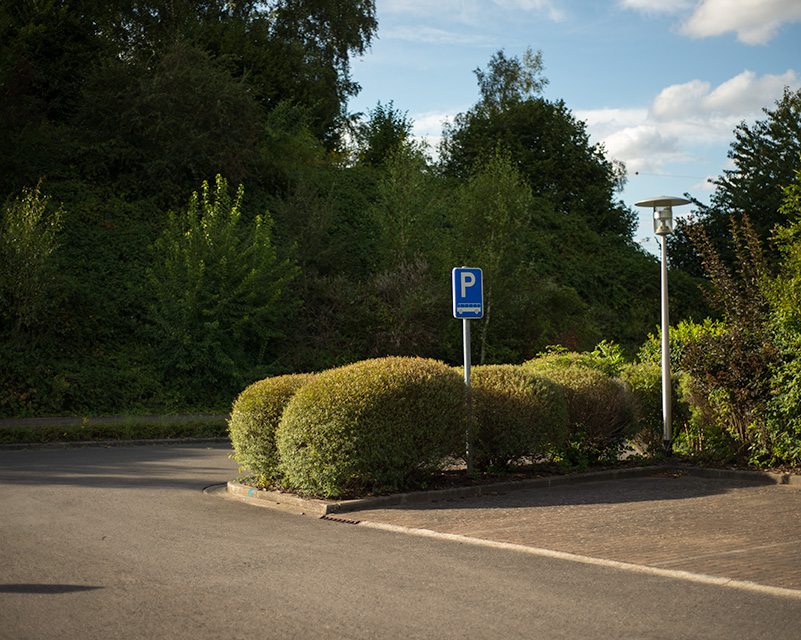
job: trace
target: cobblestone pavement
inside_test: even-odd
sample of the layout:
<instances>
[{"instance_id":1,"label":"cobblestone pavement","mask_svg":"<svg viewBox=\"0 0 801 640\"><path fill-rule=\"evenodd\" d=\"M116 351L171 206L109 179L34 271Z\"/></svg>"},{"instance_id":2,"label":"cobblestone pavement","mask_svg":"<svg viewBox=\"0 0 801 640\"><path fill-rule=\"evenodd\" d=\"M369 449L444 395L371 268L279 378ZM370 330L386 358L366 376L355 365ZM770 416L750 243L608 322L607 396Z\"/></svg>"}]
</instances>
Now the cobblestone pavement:
<instances>
[{"instance_id":1,"label":"cobblestone pavement","mask_svg":"<svg viewBox=\"0 0 801 640\"><path fill-rule=\"evenodd\" d=\"M801 590L801 485L764 485L746 481L703 478L666 472L663 476L593 482L586 484L535 489L410 506L362 510L348 514L348 518L528 546L603 559L751 582L767 586Z\"/></svg>"}]
</instances>

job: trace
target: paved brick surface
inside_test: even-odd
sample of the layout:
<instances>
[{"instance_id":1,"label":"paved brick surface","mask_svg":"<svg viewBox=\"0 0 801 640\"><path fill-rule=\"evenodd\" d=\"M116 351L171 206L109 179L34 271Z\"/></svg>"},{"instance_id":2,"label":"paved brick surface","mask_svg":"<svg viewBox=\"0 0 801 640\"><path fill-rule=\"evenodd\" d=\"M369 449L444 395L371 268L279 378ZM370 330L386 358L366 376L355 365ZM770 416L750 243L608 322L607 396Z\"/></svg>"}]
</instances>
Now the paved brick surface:
<instances>
[{"instance_id":1,"label":"paved brick surface","mask_svg":"<svg viewBox=\"0 0 801 640\"><path fill-rule=\"evenodd\" d=\"M801 485L763 485L745 481L702 478L685 475L666 474L660 477L613 480L576 485L520 491L420 505L363 510L348 514L348 518L463 535L500 542L506 542L593 557L801 590Z\"/></svg>"}]
</instances>

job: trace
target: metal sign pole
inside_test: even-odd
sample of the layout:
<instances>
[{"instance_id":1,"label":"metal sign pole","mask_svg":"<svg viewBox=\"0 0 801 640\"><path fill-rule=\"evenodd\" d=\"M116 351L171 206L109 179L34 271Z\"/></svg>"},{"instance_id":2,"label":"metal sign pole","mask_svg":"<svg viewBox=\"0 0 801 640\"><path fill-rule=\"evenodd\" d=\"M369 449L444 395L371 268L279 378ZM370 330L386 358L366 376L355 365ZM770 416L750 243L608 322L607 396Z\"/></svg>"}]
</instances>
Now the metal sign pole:
<instances>
[{"instance_id":1,"label":"metal sign pole","mask_svg":"<svg viewBox=\"0 0 801 640\"><path fill-rule=\"evenodd\" d=\"M473 471L473 439L472 435L473 427L471 388L471 347L470 320L464 317L463 322L463 342L464 364L464 377L467 395L467 405L468 413L467 418L466 441L466 462L468 475L472 475Z\"/></svg>"},{"instance_id":2,"label":"metal sign pole","mask_svg":"<svg viewBox=\"0 0 801 640\"><path fill-rule=\"evenodd\" d=\"M473 474L473 417L471 393L471 355L470 318L483 318L483 278L482 269L463 267L452 269L453 313L454 317L463 320L463 332L464 376L466 389L467 421L465 437L466 443L466 451L465 456L468 474Z\"/></svg>"}]
</instances>

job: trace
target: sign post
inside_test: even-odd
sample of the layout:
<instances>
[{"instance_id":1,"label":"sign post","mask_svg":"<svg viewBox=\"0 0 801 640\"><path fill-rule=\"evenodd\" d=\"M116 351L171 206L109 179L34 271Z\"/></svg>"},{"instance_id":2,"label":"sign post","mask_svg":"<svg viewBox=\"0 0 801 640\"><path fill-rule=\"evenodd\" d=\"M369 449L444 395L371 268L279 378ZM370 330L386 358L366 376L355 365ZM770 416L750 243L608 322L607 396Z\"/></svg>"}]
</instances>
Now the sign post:
<instances>
[{"instance_id":1,"label":"sign post","mask_svg":"<svg viewBox=\"0 0 801 640\"><path fill-rule=\"evenodd\" d=\"M468 400L468 426L466 432L466 460L468 474L472 474L472 444L473 440L472 431L471 380L471 353L470 320L483 317L483 275L481 269L463 267L452 269L452 287L453 313L454 317L463 321L464 376Z\"/></svg>"}]
</instances>

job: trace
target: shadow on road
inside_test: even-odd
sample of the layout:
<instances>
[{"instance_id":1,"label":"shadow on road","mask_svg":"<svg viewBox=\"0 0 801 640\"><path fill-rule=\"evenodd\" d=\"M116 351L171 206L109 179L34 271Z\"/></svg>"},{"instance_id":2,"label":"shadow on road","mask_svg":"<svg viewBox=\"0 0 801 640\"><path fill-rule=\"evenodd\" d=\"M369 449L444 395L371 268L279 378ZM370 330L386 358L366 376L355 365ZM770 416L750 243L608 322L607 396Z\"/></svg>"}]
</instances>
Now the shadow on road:
<instances>
[{"instance_id":1,"label":"shadow on road","mask_svg":"<svg viewBox=\"0 0 801 640\"><path fill-rule=\"evenodd\" d=\"M236 463L227 457L232 451L230 444L182 445L171 446L138 446L76 449L5 451L0 452L0 484L36 486L48 485L57 486L62 485L110 488L201 488L220 478L222 472L228 480L236 474Z\"/></svg>"}]
</instances>

